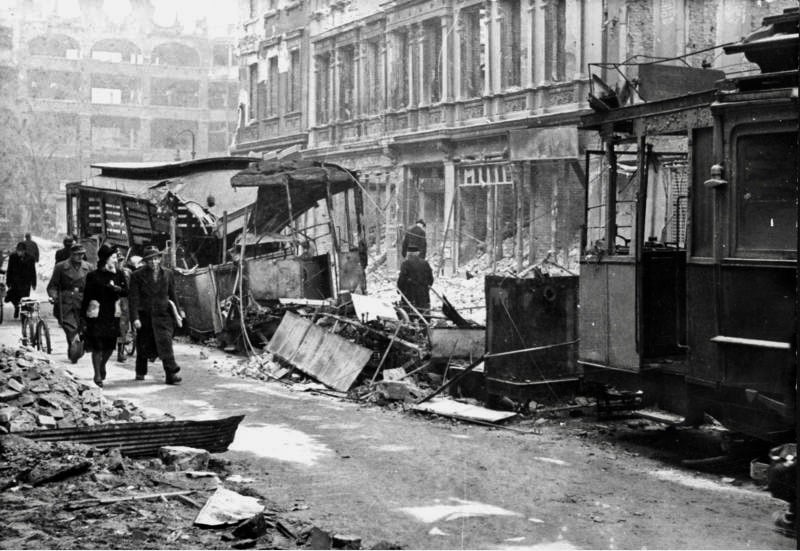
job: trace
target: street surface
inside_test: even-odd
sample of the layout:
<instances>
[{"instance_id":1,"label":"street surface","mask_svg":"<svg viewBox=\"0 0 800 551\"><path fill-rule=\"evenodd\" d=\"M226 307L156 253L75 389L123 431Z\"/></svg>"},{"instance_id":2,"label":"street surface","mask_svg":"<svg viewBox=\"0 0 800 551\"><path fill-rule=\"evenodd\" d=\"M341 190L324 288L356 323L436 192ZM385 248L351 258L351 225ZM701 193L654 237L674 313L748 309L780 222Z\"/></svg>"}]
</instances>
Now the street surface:
<instances>
[{"instance_id":1,"label":"street surface","mask_svg":"<svg viewBox=\"0 0 800 551\"><path fill-rule=\"evenodd\" d=\"M242 476L254 478L253 487L300 519L307 520L328 531L361 536L364 547L393 545L424 549L615 549L670 548L674 549L795 548L795 541L773 532L769 514L784 506L743 476L725 483L720 475L704 474L679 468L649 456L647 450L596 435L594 418L552 418L538 427L543 434L521 434L348 402L275 382L265 383L226 376L225 367L237 359L204 345L176 344L176 355L184 382L179 386L165 386L160 362L151 365L147 381L134 382L133 358L122 364L111 359L104 393L111 399L129 399L150 412L169 413L180 419L203 419L246 414L232 447L224 456L234 461ZM19 322L11 319L11 305L5 305L6 320L0 327L0 343L19 343ZM67 362L64 335L50 316L55 361ZM90 385L93 370L87 354L71 370Z\"/></svg>"}]
</instances>

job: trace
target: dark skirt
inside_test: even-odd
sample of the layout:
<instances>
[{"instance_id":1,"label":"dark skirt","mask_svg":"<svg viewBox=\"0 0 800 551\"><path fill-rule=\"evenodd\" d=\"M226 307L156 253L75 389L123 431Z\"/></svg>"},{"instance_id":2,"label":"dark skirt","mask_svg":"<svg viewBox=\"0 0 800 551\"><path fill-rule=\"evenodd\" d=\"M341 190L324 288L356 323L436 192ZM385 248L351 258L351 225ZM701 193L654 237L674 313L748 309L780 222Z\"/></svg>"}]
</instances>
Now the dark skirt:
<instances>
[{"instance_id":1,"label":"dark skirt","mask_svg":"<svg viewBox=\"0 0 800 551\"><path fill-rule=\"evenodd\" d=\"M85 349L92 351L112 351L116 349L117 343L117 337L116 337L85 335L84 340Z\"/></svg>"}]
</instances>

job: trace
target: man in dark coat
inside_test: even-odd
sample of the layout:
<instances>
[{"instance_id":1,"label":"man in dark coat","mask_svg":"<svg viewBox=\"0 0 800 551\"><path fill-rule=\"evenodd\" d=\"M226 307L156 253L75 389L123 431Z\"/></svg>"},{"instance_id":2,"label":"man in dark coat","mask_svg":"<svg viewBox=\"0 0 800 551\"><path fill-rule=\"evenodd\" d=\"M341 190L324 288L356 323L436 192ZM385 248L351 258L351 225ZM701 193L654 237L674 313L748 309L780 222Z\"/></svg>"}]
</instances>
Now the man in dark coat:
<instances>
[{"instance_id":1,"label":"man in dark coat","mask_svg":"<svg viewBox=\"0 0 800 551\"><path fill-rule=\"evenodd\" d=\"M182 379L178 374L180 368L175 361L172 343L175 323L186 317L183 312L177 313L178 302L175 287L173 270L161 267L161 253L155 246L147 246L142 257L144 265L131 274L129 293L129 303L130 317L134 327L137 331L135 371L137 380L144 380L147 373L149 359L159 357L162 362L166 377L166 384L179 384Z\"/></svg>"},{"instance_id":2,"label":"man in dark coat","mask_svg":"<svg viewBox=\"0 0 800 551\"><path fill-rule=\"evenodd\" d=\"M68 346L72 344L78 334L80 323L80 312L87 274L92 271L92 267L84 259L86 250L81 244L75 244L71 247L69 259L56 264L50 281L47 287L47 292L54 304L54 315L65 332ZM77 361L77 357L73 362Z\"/></svg>"},{"instance_id":3,"label":"man in dark coat","mask_svg":"<svg viewBox=\"0 0 800 551\"><path fill-rule=\"evenodd\" d=\"M56 251L55 255L55 259L56 263L61 262L70 258L71 254L71 249L74 243L72 236L68 236L63 239L63 248Z\"/></svg>"},{"instance_id":4,"label":"man in dark coat","mask_svg":"<svg viewBox=\"0 0 800 551\"><path fill-rule=\"evenodd\" d=\"M425 260L420 257L419 252L414 245L409 245L407 252L407 258L402 262L398 279L397 286L400 291L413 306L421 313L425 314L430 308L430 301L429 288L433 282L433 276L431 267ZM407 306L404 301L404 306Z\"/></svg>"},{"instance_id":5,"label":"man in dark coat","mask_svg":"<svg viewBox=\"0 0 800 551\"><path fill-rule=\"evenodd\" d=\"M407 255L409 247L413 246L417 249L420 258L424 260L426 257L427 246L425 229L426 225L423 219L419 219L414 225L406 231L402 244L401 253L404 259Z\"/></svg>"},{"instance_id":6,"label":"man in dark coat","mask_svg":"<svg viewBox=\"0 0 800 551\"><path fill-rule=\"evenodd\" d=\"M37 244L32 240L31 233L26 233L24 242L28 253L34 260L34 264L39 262L39 249Z\"/></svg>"},{"instance_id":7,"label":"man in dark coat","mask_svg":"<svg viewBox=\"0 0 800 551\"><path fill-rule=\"evenodd\" d=\"M32 288L36 289L36 277L34 261L32 256L28 255L26 247L24 242L19 242L14 253L9 256L6 277L7 292L5 302L11 302L14 306L14 318L19 318L19 304L21 299L29 296Z\"/></svg>"}]
</instances>

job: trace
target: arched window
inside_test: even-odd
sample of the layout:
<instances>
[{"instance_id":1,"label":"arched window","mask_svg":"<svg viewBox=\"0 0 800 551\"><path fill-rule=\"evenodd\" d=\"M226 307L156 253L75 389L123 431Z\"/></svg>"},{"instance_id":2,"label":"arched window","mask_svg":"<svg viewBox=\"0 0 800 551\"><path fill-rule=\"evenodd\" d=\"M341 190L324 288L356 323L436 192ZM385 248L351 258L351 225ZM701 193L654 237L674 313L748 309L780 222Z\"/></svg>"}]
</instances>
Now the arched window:
<instances>
[{"instance_id":1,"label":"arched window","mask_svg":"<svg viewBox=\"0 0 800 551\"><path fill-rule=\"evenodd\" d=\"M142 59L141 52L138 46L129 40L121 39L103 39L93 45L91 51L91 57L96 60L120 63L125 63L140 64Z\"/></svg>"},{"instance_id":2,"label":"arched window","mask_svg":"<svg viewBox=\"0 0 800 551\"><path fill-rule=\"evenodd\" d=\"M30 40L28 44L29 50L32 55L39 55L53 57L58 57L72 59L78 59L80 50L78 42L71 37L61 34L55 34L53 35L41 35Z\"/></svg>"},{"instance_id":3,"label":"arched window","mask_svg":"<svg viewBox=\"0 0 800 551\"><path fill-rule=\"evenodd\" d=\"M198 52L194 49L188 46L178 43L166 43L156 46L153 50L151 58L153 64L159 65L182 66L200 66L200 57Z\"/></svg>"}]
</instances>

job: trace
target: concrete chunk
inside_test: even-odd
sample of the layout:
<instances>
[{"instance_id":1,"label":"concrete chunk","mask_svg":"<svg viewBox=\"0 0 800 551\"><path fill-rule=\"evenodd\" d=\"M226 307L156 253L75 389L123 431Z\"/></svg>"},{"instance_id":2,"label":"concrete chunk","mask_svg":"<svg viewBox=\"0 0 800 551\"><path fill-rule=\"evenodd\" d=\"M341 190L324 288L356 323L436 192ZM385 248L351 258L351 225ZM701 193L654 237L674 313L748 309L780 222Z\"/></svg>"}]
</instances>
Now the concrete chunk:
<instances>
[{"instance_id":1,"label":"concrete chunk","mask_svg":"<svg viewBox=\"0 0 800 551\"><path fill-rule=\"evenodd\" d=\"M207 469L210 453L206 450L182 446L164 446L159 449L159 456L164 464L176 468L176 470L194 470L201 471Z\"/></svg>"}]
</instances>

